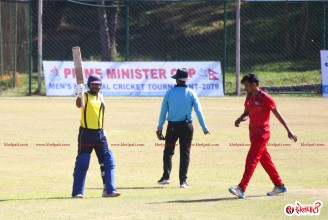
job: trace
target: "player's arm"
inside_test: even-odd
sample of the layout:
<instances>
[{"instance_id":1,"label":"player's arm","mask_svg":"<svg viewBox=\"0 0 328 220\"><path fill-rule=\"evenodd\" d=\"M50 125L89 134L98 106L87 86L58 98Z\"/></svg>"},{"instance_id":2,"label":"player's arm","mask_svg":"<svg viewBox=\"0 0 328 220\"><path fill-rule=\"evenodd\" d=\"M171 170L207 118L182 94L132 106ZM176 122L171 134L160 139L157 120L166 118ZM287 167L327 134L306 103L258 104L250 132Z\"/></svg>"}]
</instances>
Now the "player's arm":
<instances>
[{"instance_id":1,"label":"player's arm","mask_svg":"<svg viewBox=\"0 0 328 220\"><path fill-rule=\"evenodd\" d=\"M203 114L202 112L202 108L199 99L197 95L194 91L191 92L192 98L192 104L197 117L200 124L205 135L210 134L210 133L206 125L205 119Z\"/></svg>"},{"instance_id":2,"label":"player's arm","mask_svg":"<svg viewBox=\"0 0 328 220\"><path fill-rule=\"evenodd\" d=\"M80 97L77 97L76 102L76 107L81 108L82 106L82 102Z\"/></svg>"},{"instance_id":3,"label":"player's arm","mask_svg":"<svg viewBox=\"0 0 328 220\"><path fill-rule=\"evenodd\" d=\"M297 141L297 137L288 126L286 122L280 113L277 108L271 110L272 112L281 124L284 126L288 133L288 137L295 142Z\"/></svg>"},{"instance_id":4,"label":"player's arm","mask_svg":"<svg viewBox=\"0 0 328 220\"><path fill-rule=\"evenodd\" d=\"M165 122L167 113L168 111L168 101L167 103L168 94L166 93L163 99L160 113L157 129L156 134L159 140L161 140L163 139L162 134L163 126Z\"/></svg>"},{"instance_id":5,"label":"player's arm","mask_svg":"<svg viewBox=\"0 0 328 220\"><path fill-rule=\"evenodd\" d=\"M240 117L236 119L235 124L236 127L239 127L239 124L242 122L246 121L248 118L249 114L247 109L245 107L244 111Z\"/></svg>"}]
</instances>

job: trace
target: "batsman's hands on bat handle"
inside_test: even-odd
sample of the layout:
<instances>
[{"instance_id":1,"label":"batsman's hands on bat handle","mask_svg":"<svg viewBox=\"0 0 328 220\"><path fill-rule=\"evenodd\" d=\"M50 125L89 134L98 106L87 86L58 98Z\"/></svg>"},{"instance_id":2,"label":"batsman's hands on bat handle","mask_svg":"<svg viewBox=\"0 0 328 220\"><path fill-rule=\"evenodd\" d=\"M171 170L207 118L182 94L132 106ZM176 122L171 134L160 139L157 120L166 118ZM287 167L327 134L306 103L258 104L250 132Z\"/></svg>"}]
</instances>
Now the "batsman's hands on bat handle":
<instances>
[{"instance_id":1,"label":"batsman's hands on bat handle","mask_svg":"<svg viewBox=\"0 0 328 220\"><path fill-rule=\"evenodd\" d=\"M82 99L83 93L84 92L77 92L76 95L76 97Z\"/></svg>"},{"instance_id":2,"label":"batsman's hands on bat handle","mask_svg":"<svg viewBox=\"0 0 328 220\"><path fill-rule=\"evenodd\" d=\"M85 88L83 84L78 84L75 89L75 95L76 93L77 97L82 98L83 93L84 89Z\"/></svg>"},{"instance_id":3,"label":"batsman's hands on bat handle","mask_svg":"<svg viewBox=\"0 0 328 220\"><path fill-rule=\"evenodd\" d=\"M288 133L288 135L289 139L294 140L292 141L297 142L297 137L293 132L289 130Z\"/></svg>"}]
</instances>

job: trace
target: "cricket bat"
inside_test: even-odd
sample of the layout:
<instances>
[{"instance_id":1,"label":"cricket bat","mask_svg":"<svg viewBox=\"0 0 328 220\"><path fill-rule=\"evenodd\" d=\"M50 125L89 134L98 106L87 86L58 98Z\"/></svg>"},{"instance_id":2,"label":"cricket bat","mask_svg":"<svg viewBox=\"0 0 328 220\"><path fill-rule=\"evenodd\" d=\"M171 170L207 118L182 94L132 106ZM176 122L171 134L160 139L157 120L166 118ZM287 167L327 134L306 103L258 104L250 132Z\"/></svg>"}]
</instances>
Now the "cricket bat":
<instances>
[{"instance_id":1,"label":"cricket bat","mask_svg":"<svg viewBox=\"0 0 328 220\"><path fill-rule=\"evenodd\" d=\"M75 68L76 79L77 85L79 84L83 84L84 86L84 76L82 64L82 59L81 54L80 47L76 46L72 48L73 59ZM81 106L84 107L84 91L82 91Z\"/></svg>"}]
</instances>

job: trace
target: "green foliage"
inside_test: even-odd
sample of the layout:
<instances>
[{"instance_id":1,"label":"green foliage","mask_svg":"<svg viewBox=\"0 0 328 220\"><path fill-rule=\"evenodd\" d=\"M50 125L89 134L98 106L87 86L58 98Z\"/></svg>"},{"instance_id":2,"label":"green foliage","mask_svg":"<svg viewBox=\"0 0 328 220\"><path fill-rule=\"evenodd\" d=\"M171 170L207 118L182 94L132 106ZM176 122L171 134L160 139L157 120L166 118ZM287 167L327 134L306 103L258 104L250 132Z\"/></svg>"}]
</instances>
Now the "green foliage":
<instances>
[{"instance_id":1,"label":"green foliage","mask_svg":"<svg viewBox=\"0 0 328 220\"><path fill-rule=\"evenodd\" d=\"M18 74L17 76L16 85L17 86L13 87L12 80L9 81L5 84L1 84L2 79L1 81L0 79L0 96L4 97L27 96L29 95L29 75L27 74ZM44 81L44 77L42 75L41 80L41 94L37 93L38 83L38 77L37 73L33 73L32 75L31 84L31 95L42 95L41 96L45 95Z\"/></svg>"},{"instance_id":2,"label":"green foliage","mask_svg":"<svg viewBox=\"0 0 328 220\"><path fill-rule=\"evenodd\" d=\"M226 89L227 93L233 93L235 82L234 76L235 68L235 1L227 1L227 31L224 31L224 1L192 1L181 1L177 2L159 1L146 2L142 1L129 1L130 11L127 16L125 5L120 7L117 20L115 61L124 61L127 53L129 54L129 61L214 61L225 61L226 79ZM310 2L306 3L268 2L243 2L241 7L241 68L242 74L252 71L260 74L264 85L282 85L320 83L320 49L322 49L322 3ZM71 2L46 1L44 6L43 29L43 60L72 60L71 48L77 45L81 46L83 61L101 61L101 52L99 24L99 7L89 7ZM18 89L12 89L10 82L0 81L1 95L25 95L28 91L28 82L27 75L23 75L22 86ZM33 7L33 15L34 39L37 39L37 7ZM34 41L33 53L34 67L37 60L37 41ZM36 88L35 75L33 75L32 86L32 95ZM106 8L108 17L112 14L110 8ZM226 48L223 41L225 34L227 37ZM127 38L129 43L129 52L126 48ZM224 57L224 49L226 50L228 56ZM128 24L129 30L129 37L126 32Z\"/></svg>"},{"instance_id":3,"label":"green foliage","mask_svg":"<svg viewBox=\"0 0 328 220\"><path fill-rule=\"evenodd\" d=\"M0 78L0 91L6 90L8 88L12 86L12 79L10 78Z\"/></svg>"},{"instance_id":4,"label":"green foliage","mask_svg":"<svg viewBox=\"0 0 328 220\"><path fill-rule=\"evenodd\" d=\"M268 68L254 68L254 72L259 76L260 80L260 86L280 86L293 85L314 84L321 84L321 73L319 70L307 71L298 72L290 71L285 70L289 68L287 63L285 66L280 63L276 65L269 65ZM225 79L225 90L226 94L235 94L236 82L236 78L235 73L227 72ZM240 80L247 72L243 72L240 77ZM243 92L243 85L241 85L241 89ZM320 93L316 95L321 95ZM278 69L281 68L281 71Z\"/></svg>"}]
</instances>

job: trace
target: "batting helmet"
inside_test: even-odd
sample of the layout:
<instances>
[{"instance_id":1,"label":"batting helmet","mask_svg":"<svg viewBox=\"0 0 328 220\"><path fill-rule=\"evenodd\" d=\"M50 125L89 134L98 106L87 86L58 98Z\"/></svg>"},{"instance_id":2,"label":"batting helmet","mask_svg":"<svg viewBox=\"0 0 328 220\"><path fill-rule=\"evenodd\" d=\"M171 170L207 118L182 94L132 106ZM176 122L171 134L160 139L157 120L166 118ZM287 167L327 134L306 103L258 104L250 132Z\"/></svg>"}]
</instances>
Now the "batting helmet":
<instances>
[{"instance_id":1,"label":"batting helmet","mask_svg":"<svg viewBox=\"0 0 328 220\"><path fill-rule=\"evenodd\" d=\"M102 77L100 75L96 74L91 74L88 79L87 84L89 85L90 83L97 84L102 84Z\"/></svg>"}]
</instances>

